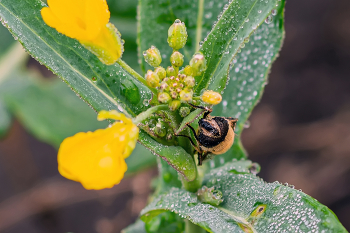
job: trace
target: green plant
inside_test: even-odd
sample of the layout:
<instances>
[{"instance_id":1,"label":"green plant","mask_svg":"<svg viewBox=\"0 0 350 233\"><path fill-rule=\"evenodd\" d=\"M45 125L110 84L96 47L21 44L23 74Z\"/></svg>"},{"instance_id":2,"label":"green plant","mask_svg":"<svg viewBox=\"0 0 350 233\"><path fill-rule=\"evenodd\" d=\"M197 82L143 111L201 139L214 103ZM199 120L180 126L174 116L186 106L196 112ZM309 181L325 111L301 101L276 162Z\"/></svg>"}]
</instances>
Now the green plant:
<instances>
[{"instance_id":1,"label":"green plant","mask_svg":"<svg viewBox=\"0 0 350 233\"><path fill-rule=\"evenodd\" d=\"M188 141L178 138L167 140L152 134L146 127L140 130L139 142L153 153L159 156L160 178L151 202L141 213L142 218L123 232L212 232L346 232L333 213L327 208L305 194L292 188L276 183L269 184L262 181L256 176L259 166L246 159L246 154L240 141L239 136L249 115L261 96L271 65L278 53L284 37L284 0L210 1L199 0L197 4L190 0L170 1L139 0L138 37L139 55L154 44L163 54L163 66L168 66L172 51L167 42L167 31L176 19L181 19L187 26L188 38L186 46L181 50L184 55L184 64L188 64L193 54L199 50L207 60L207 67L203 74L197 76L193 92L195 96L200 96L203 90L212 90L222 93L223 99L222 104L213 107L213 115L239 118L235 142L229 151L222 155L218 155L201 167L195 165L194 152ZM40 11L44 4L37 0L18 1L2 0L0 4L0 14L3 23L33 57L45 65L64 80L74 91L96 111L114 109L123 110L129 117L135 117L158 105L152 101L148 104L157 91L146 86L146 82L140 75L120 59L115 65L108 66L104 64L75 40L69 38L46 26L41 17ZM187 122L195 123L204 111L195 110L185 117L163 108L163 113L156 118L171 119L170 129L174 132L181 132ZM150 68L143 60L141 66L144 72ZM195 194L201 188L200 195Z\"/></svg>"}]
</instances>

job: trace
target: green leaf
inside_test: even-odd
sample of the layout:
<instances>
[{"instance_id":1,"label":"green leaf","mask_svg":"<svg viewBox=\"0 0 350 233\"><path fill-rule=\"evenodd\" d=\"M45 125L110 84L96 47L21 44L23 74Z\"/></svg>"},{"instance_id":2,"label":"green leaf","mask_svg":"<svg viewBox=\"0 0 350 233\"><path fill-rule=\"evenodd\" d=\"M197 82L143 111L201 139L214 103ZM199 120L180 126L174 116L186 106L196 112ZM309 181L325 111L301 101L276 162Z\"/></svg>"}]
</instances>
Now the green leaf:
<instances>
[{"instance_id":1,"label":"green leaf","mask_svg":"<svg viewBox=\"0 0 350 233\"><path fill-rule=\"evenodd\" d=\"M185 151L182 147L178 146L165 146L159 143L154 141L149 135L140 130L143 135L144 140L141 141L141 144L150 149L154 153L160 157L164 160L171 166L175 169L189 181L193 181L196 177L196 166L194 162L193 157Z\"/></svg>"},{"instance_id":2,"label":"green leaf","mask_svg":"<svg viewBox=\"0 0 350 233\"><path fill-rule=\"evenodd\" d=\"M78 132L93 131L99 128L104 128L108 126L108 122L99 122L96 117L96 113L79 99L75 95L64 83L57 79L51 80L44 80L17 72L7 79L0 87L0 95L5 101L10 110L30 132L34 134L37 138L58 148L61 142L67 137L72 136Z\"/></svg>"},{"instance_id":3,"label":"green leaf","mask_svg":"<svg viewBox=\"0 0 350 233\"><path fill-rule=\"evenodd\" d=\"M17 1L7 0L0 1L0 16L11 32L34 58L48 67L61 78L85 101L93 107L96 111L105 110L116 109L130 116L135 116L148 108L143 102L150 100L152 95L150 90L138 81L122 67L118 64L108 66L101 63L98 58L85 49L75 40L58 33L55 29L51 28L44 23L41 17L40 12L41 8L47 5L37 0ZM148 148L154 153L162 156L169 161L176 161L176 165L172 165L189 180L193 179L193 171L183 170L195 166L192 157L180 147L166 147L149 137L145 132L141 131L139 137L140 142ZM191 163L187 166L177 166L185 164L180 161L187 161ZM176 151L175 158L171 152L171 148Z\"/></svg>"},{"instance_id":4,"label":"green leaf","mask_svg":"<svg viewBox=\"0 0 350 233\"><path fill-rule=\"evenodd\" d=\"M146 233L145 227L145 223L142 220L138 219L135 223L122 230L121 233Z\"/></svg>"},{"instance_id":5,"label":"green leaf","mask_svg":"<svg viewBox=\"0 0 350 233\"><path fill-rule=\"evenodd\" d=\"M12 34L14 34L30 54L36 59L47 66L56 74L71 86L74 91L98 111L104 109L118 109L131 116L135 116L148 108L143 103L143 99L151 99L151 92L137 81L118 64L108 66L101 63L98 58L82 47L78 41L67 37L59 33L54 29L46 25L41 18L40 9L46 5L37 0L19 1L3 0L0 4L0 15L9 28Z\"/></svg>"},{"instance_id":6,"label":"green leaf","mask_svg":"<svg viewBox=\"0 0 350 233\"><path fill-rule=\"evenodd\" d=\"M0 57L11 47L11 45L14 41L13 37L11 35L8 31L4 26L0 25Z\"/></svg>"},{"instance_id":7,"label":"green leaf","mask_svg":"<svg viewBox=\"0 0 350 233\"><path fill-rule=\"evenodd\" d=\"M27 56L24 52L21 45L17 44L12 45L13 39L6 40L7 36L12 36L5 31L4 35L0 33L0 39L4 39L4 43L0 43L0 89L2 85L15 69L16 69L26 60ZM2 93L0 91L0 137L4 136L10 128L11 124L11 115L5 102L2 97ZM6 30L4 27L0 26L0 32ZM6 53L1 54L4 50Z\"/></svg>"},{"instance_id":8,"label":"green leaf","mask_svg":"<svg viewBox=\"0 0 350 233\"><path fill-rule=\"evenodd\" d=\"M79 132L93 131L100 128L107 128L108 122L101 122L97 121L97 116L95 112L79 99L75 95L64 83L57 79L51 80L46 80L33 76L16 73L8 78L0 87L0 96L6 103L11 113L23 124L25 128L40 140L50 144L57 148L64 139ZM127 173L133 173L151 166L155 165L156 159L150 152L141 145L137 145L134 151L126 160L128 167ZM5 118L0 118L0 130L2 121L9 120ZM1 109L1 100L0 103L0 114L2 114Z\"/></svg>"},{"instance_id":9,"label":"green leaf","mask_svg":"<svg viewBox=\"0 0 350 233\"><path fill-rule=\"evenodd\" d=\"M264 1L256 0L234 0L224 7L224 10L220 18L214 26L212 30L204 40L200 50L203 53L207 60L207 68L203 75L196 78L196 83L195 92L199 95L202 89L207 89L221 92L226 86L228 72L230 63L240 47L243 47L249 37L254 31L260 25L276 6L278 0L268 0Z\"/></svg>"},{"instance_id":10,"label":"green leaf","mask_svg":"<svg viewBox=\"0 0 350 233\"><path fill-rule=\"evenodd\" d=\"M157 5L154 0L141 0L139 11L139 44L141 53L152 45L156 45L167 59L171 55L171 50L166 42L167 29L177 17L186 23L189 36L189 42L184 49L184 53L190 58L202 37L210 32L201 48L205 53L209 62L207 72L197 80L201 79L201 85L196 87L198 95L203 87L220 91L225 87L228 71L229 75L228 85L223 93L223 101L221 105L215 106L212 115L234 117L240 117L236 133L235 143L229 151L223 155L216 156L210 165L215 168L234 158L245 158L246 154L241 144L239 136L250 113L260 98L272 63L276 57L282 44L284 32L283 22L285 1L278 2L278 8L275 1L262 2L254 1L232 1L223 14L211 32L212 25L227 2L222 0L216 1L199 1L197 5L191 1L162 1ZM276 14L270 24L262 23L271 10L276 7ZM179 132L190 117L192 122L194 117L190 116L182 122ZM218 66L212 78L207 75L215 69L216 65ZM230 62L235 55L234 66L229 66ZM242 43L251 34L250 42ZM236 52L241 46L241 53ZM253 29L262 24L254 31ZM217 37L223 40L218 41ZM157 37L153 38L156 33ZM164 61L169 64L168 60Z\"/></svg>"},{"instance_id":11,"label":"green leaf","mask_svg":"<svg viewBox=\"0 0 350 233\"><path fill-rule=\"evenodd\" d=\"M6 134L9 129L11 125L11 114L10 114L2 100L0 100L0 137L2 137Z\"/></svg>"},{"instance_id":12,"label":"green leaf","mask_svg":"<svg viewBox=\"0 0 350 233\"><path fill-rule=\"evenodd\" d=\"M174 213L168 211L160 214L148 222L147 222L145 227L147 233L165 233L163 232L170 233L180 233L184 232L185 225L183 220L177 215Z\"/></svg>"},{"instance_id":13,"label":"green leaf","mask_svg":"<svg viewBox=\"0 0 350 233\"><path fill-rule=\"evenodd\" d=\"M217 207L207 204L202 203L198 200L197 195L184 190L174 188L167 193L159 196L152 201L141 213L141 219L147 222L163 211L172 211L198 225L210 232L220 233L233 232L342 232L347 232L332 211L309 196L295 189L282 185L277 182L273 183L266 183L259 178L249 172L253 164L249 161L240 161L238 162L228 163L224 166L213 170L204 177L204 185L211 187L222 192L223 196L223 202Z\"/></svg>"},{"instance_id":14,"label":"green leaf","mask_svg":"<svg viewBox=\"0 0 350 233\"><path fill-rule=\"evenodd\" d=\"M192 111L189 115L185 117L179 127L175 133L178 134L183 131L186 127L187 122L188 123L192 123L193 122L201 116L206 111L202 109L195 109L197 110Z\"/></svg>"},{"instance_id":15,"label":"green leaf","mask_svg":"<svg viewBox=\"0 0 350 233\"><path fill-rule=\"evenodd\" d=\"M153 45L159 49L162 55L163 59L162 63L164 67L170 65L170 56L172 52L172 48L170 48L167 42L168 29L174 22L177 18L186 23L188 34L188 39L185 48L179 51L183 50L185 55L185 60L184 64L187 64L195 51L195 43L197 23L197 15L198 7L197 3L191 0L172 1L164 0L139 0L138 17L138 30L139 58L141 61L141 65L143 70L151 69L151 67L144 61L142 53Z\"/></svg>"},{"instance_id":16,"label":"green leaf","mask_svg":"<svg viewBox=\"0 0 350 233\"><path fill-rule=\"evenodd\" d=\"M249 41L242 50L234 59L229 74L230 79L223 94L223 99L222 103L214 107L213 111L213 115L231 117L235 117L239 119L235 132L237 134L234 144L230 150L223 155L218 156L210 163L214 168L223 164L227 161L231 161L233 158L246 157L240 142L239 137L244 127L251 112L261 98L272 64L278 55L280 49L284 38L284 11L285 1L282 0L274 12L275 16L271 15L273 20L269 24L263 23L252 35ZM237 156L238 152L242 156ZM242 148L241 152L238 148Z\"/></svg>"}]
</instances>

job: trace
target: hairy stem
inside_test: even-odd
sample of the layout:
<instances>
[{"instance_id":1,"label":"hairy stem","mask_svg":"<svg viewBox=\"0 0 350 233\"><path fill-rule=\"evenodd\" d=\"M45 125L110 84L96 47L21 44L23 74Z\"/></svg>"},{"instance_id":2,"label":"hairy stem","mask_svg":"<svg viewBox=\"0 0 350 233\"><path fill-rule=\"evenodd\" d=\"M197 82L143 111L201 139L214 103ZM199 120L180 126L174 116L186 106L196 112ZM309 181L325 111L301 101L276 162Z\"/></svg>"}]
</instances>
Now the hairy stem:
<instances>
[{"instance_id":1,"label":"hairy stem","mask_svg":"<svg viewBox=\"0 0 350 233\"><path fill-rule=\"evenodd\" d=\"M119 59L118 58L117 62L122 68L132 75L140 82L150 89L153 93L156 97L157 95L157 90L148 86L146 80L138 73L134 70L126 63L123 60Z\"/></svg>"},{"instance_id":2,"label":"hairy stem","mask_svg":"<svg viewBox=\"0 0 350 233\"><path fill-rule=\"evenodd\" d=\"M198 10L197 22L196 39L196 44L195 51L197 52L199 49L199 42L201 41L202 37L202 22L203 18L204 4L204 0L198 0L199 5Z\"/></svg>"},{"instance_id":3,"label":"hairy stem","mask_svg":"<svg viewBox=\"0 0 350 233\"><path fill-rule=\"evenodd\" d=\"M140 123L146 119L149 118L150 115L158 111L163 110L169 110L168 105L159 105L152 107L136 116L133 120L134 123L136 124Z\"/></svg>"}]
</instances>

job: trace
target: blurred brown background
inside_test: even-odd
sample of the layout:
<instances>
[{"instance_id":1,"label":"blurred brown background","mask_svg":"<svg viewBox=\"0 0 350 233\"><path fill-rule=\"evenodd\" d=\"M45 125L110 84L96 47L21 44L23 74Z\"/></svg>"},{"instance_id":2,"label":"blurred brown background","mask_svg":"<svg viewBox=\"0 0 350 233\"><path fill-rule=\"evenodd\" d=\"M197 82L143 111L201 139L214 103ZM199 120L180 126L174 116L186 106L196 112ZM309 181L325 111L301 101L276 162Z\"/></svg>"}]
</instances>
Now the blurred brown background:
<instances>
[{"instance_id":1,"label":"blurred brown background","mask_svg":"<svg viewBox=\"0 0 350 233\"><path fill-rule=\"evenodd\" d=\"M262 168L260 176L269 182L278 181L295 185L295 189L301 189L332 209L345 227L350 230L350 40L350 0L293 0L286 3L286 38L280 56L273 66L268 85L261 101L254 111L250 119L251 126L243 132L242 139L251 160L260 163ZM66 180L58 175L55 149L33 138L18 122L14 121L10 132L0 143L0 233L59 233L64 232L87 233L107 233L118 232L134 221L145 204L150 190L149 183L156 174L156 169L145 171L135 177L124 179L121 184L109 190L95 191L84 190L80 184Z\"/></svg>"}]
</instances>

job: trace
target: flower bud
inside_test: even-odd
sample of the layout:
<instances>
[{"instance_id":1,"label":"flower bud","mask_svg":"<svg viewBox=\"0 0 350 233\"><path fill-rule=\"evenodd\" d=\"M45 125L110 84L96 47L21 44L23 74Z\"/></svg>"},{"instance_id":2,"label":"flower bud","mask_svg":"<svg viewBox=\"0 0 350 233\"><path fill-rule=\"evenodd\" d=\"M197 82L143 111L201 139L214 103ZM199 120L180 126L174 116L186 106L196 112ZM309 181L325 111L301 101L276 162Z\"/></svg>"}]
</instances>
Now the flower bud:
<instances>
[{"instance_id":1,"label":"flower bud","mask_svg":"<svg viewBox=\"0 0 350 233\"><path fill-rule=\"evenodd\" d=\"M157 122L155 119L150 119L148 122L148 126L151 128L155 127Z\"/></svg>"},{"instance_id":2,"label":"flower bud","mask_svg":"<svg viewBox=\"0 0 350 233\"><path fill-rule=\"evenodd\" d=\"M171 99L170 95L169 94L165 92L160 92L162 93L158 93L158 101L162 103L168 103Z\"/></svg>"},{"instance_id":3,"label":"flower bud","mask_svg":"<svg viewBox=\"0 0 350 233\"><path fill-rule=\"evenodd\" d=\"M169 86L168 83L167 83L163 81L160 85L160 88L162 91L167 90L168 86Z\"/></svg>"},{"instance_id":4,"label":"flower bud","mask_svg":"<svg viewBox=\"0 0 350 233\"><path fill-rule=\"evenodd\" d=\"M148 86L154 88L159 86L159 78L157 74L150 70L148 70L146 75L146 79Z\"/></svg>"},{"instance_id":5,"label":"flower bud","mask_svg":"<svg viewBox=\"0 0 350 233\"><path fill-rule=\"evenodd\" d=\"M171 56L170 59L172 65L178 67L182 66L184 61L184 57L180 52L176 51L174 51Z\"/></svg>"},{"instance_id":6,"label":"flower bud","mask_svg":"<svg viewBox=\"0 0 350 233\"><path fill-rule=\"evenodd\" d=\"M182 107L179 109L179 113L182 117L186 117L190 112L190 108L188 107Z\"/></svg>"},{"instance_id":7,"label":"flower bud","mask_svg":"<svg viewBox=\"0 0 350 233\"><path fill-rule=\"evenodd\" d=\"M171 93L170 94L173 99L177 99L178 95L176 91L171 91Z\"/></svg>"},{"instance_id":8,"label":"flower bud","mask_svg":"<svg viewBox=\"0 0 350 233\"><path fill-rule=\"evenodd\" d=\"M186 87L191 88L195 86L195 79L191 76L187 76L184 80L184 82L186 86Z\"/></svg>"},{"instance_id":9,"label":"flower bud","mask_svg":"<svg viewBox=\"0 0 350 233\"><path fill-rule=\"evenodd\" d=\"M217 92L216 92L209 90L210 91L205 91L202 96L201 98L203 102L204 102L211 105L215 105L219 104L222 100L222 95Z\"/></svg>"},{"instance_id":10,"label":"flower bud","mask_svg":"<svg viewBox=\"0 0 350 233\"><path fill-rule=\"evenodd\" d=\"M184 74L179 74L178 77L180 80L180 81L184 81L184 80L187 76Z\"/></svg>"},{"instance_id":11,"label":"flower bud","mask_svg":"<svg viewBox=\"0 0 350 233\"><path fill-rule=\"evenodd\" d=\"M157 74L161 81L162 80L166 77L166 70L162 67L157 67L154 72Z\"/></svg>"},{"instance_id":12,"label":"flower bud","mask_svg":"<svg viewBox=\"0 0 350 233\"><path fill-rule=\"evenodd\" d=\"M183 73L188 76L192 76L193 70L192 72L192 67L189 65L188 65L184 68Z\"/></svg>"},{"instance_id":13,"label":"flower bud","mask_svg":"<svg viewBox=\"0 0 350 233\"><path fill-rule=\"evenodd\" d=\"M145 51L144 50L143 54L145 61L150 65L154 67L158 67L160 64L162 60L161 58L160 51L154 46L150 46L152 47Z\"/></svg>"},{"instance_id":14,"label":"flower bud","mask_svg":"<svg viewBox=\"0 0 350 233\"><path fill-rule=\"evenodd\" d=\"M176 76L176 72L174 68L175 67L169 66L168 66L166 70L167 77Z\"/></svg>"},{"instance_id":15,"label":"flower bud","mask_svg":"<svg viewBox=\"0 0 350 233\"><path fill-rule=\"evenodd\" d=\"M206 67L206 60L203 54L199 53L194 54L194 55L190 61L190 65L192 69L192 72L194 76L198 76L202 74L205 71Z\"/></svg>"},{"instance_id":16,"label":"flower bud","mask_svg":"<svg viewBox=\"0 0 350 233\"><path fill-rule=\"evenodd\" d=\"M178 19L176 19L174 23L174 24L171 25L168 31L168 42L169 46L175 50L178 50L184 47L186 43L187 39L187 33L185 24L183 23Z\"/></svg>"},{"instance_id":17,"label":"flower bud","mask_svg":"<svg viewBox=\"0 0 350 233\"><path fill-rule=\"evenodd\" d=\"M186 89L181 91L180 92L180 100L183 102L190 102L192 101L193 93L192 91Z\"/></svg>"},{"instance_id":18,"label":"flower bud","mask_svg":"<svg viewBox=\"0 0 350 233\"><path fill-rule=\"evenodd\" d=\"M170 101L169 108L171 111L175 111L176 110L180 107L181 103L179 100L173 100L171 103Z\"/></svg>"},{"instance_id":19,"label":"flower bud","mask_svg":"<svg viewBox=\"0 0 350 233\"><path fill-rule=\"evenodd\" d=\"M165 137L167 132L165 124L163 121L158 121L154 129L155 134L160 137Z\"/></svg>"}]
</instances>

